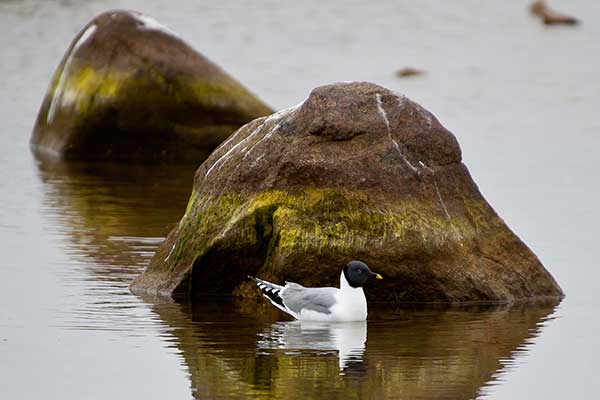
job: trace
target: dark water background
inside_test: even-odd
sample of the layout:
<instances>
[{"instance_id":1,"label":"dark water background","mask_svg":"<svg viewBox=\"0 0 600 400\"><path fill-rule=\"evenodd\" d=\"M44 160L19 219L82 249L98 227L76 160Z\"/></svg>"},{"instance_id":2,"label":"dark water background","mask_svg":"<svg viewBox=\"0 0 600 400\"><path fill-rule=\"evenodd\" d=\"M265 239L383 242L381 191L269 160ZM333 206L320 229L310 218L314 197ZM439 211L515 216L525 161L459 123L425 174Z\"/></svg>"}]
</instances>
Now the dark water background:
<instances>
[{"instance_id":1,"label":"dark water background","mask_svg":"<svg viewBox=\"0 0 600 400\"><path fill-rule=\"evenodd\" d=\"M331 1L282 2L128 1L13 1L0 1L0 311L0 397L4 399L211 398L327 398L520 399L596 398L600 388L597 361L600 357L597 249L599 219L600 69L600 3L592 1L552 1L552 5L580 16L585 24L576 28L546 28L528 15L526 1L388 1L375 3ZM345 80L369 80L401 92L427 107L456 135L462 147L464 159L482 192L513 230L533 249L568 294L562 304L530 307L472 307L448 310L372 308L367 324L314 325L257 317L251 311L228 304L185 305L133 297L126 286L142 271L160 241L182 214L190 191L193 167L60 164L34 159L27 145L35 116L53 72L73 36L97 13L114 8L136 9L158 18L277 109L300 103L316 85ZM394 70L407 66L425 69L427 75L413 79L396 79Z\"/></svg>"}]
</instances>

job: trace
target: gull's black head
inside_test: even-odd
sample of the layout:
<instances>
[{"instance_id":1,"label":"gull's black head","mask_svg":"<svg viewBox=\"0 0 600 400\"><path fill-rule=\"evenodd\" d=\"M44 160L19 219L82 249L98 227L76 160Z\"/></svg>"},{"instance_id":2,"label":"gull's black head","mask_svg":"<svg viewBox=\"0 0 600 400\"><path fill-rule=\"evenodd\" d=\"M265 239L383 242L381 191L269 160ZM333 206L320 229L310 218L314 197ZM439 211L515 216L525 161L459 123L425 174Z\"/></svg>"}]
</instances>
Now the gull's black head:
<instances>
[{"instance_id":1,"label":"gull's black head","mask_svg":"<svg viewBox=\"0 0 600 400\"><path fill-rule=\"evenodd\" d=\"M376 273L372 272L366 264L359 261L351 261L344 267L343 271L344 275L350 286L356 288L360 287L367 281L369 277L374 277L377 279L382 279L381 275Z\"/></svg>"}]
</instances>

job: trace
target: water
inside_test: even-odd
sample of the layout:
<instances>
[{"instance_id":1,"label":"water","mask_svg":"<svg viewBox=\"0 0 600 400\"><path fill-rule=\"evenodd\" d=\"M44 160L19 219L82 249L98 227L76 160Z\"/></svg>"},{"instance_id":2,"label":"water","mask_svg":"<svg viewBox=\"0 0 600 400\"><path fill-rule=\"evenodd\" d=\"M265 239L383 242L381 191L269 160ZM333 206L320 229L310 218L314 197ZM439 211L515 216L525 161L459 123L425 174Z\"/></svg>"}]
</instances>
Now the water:
<instances>
[{"instance_id":1,"label":"water","mask_svg":"<svg viewBox=\"0 0 600 400\"><path fill-rule=\"evenodd\" d=\"M221 2L97 1L26 1L0 1L0 249L0 394L10 399L55 398L71 399L142 398L336 398L507 399L594 398L600 388L597 363L600 356L596 258L599 193L598 184L600 90L597 84L600 4L590 1L552 1L554 7L572 12L584 20L582 27L547 29L528 16L525 1L383 2L368 6L360 2ZM132 296L126 286L146 265L158 243L181 216L190 191L193 169L188 166L138 166L59 164L33 158L27 145L35 116L53 72L73 36L97 13L114 8L137 9L158 18L278 109L300 103L316 85L345 80L369 80L401 92L424 105L458 136L465 160L480 189L503 218L537 254L568 295L562 303L523 308L396 309L373 307L367 324L336 326L299 324L232 304L184 305ZM396 79L394 70L407 66L425 69L427 75L413 79Z\"/></svg>"}]
</instances>

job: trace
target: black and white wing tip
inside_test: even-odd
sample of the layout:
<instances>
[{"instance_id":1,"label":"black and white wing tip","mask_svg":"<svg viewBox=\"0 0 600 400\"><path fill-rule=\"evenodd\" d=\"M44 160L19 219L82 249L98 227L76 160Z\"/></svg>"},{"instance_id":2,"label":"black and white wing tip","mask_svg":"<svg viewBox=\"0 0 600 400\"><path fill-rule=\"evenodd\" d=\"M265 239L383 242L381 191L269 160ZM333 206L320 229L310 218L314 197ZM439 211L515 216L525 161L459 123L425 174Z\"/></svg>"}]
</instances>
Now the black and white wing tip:
<instances>
[{"instance_id":1,"label":"black and white wing tip","mask_svg":"<svg viewBox=\"0 0 600 400\"><path fill-rule=\"evenodd\" d=\"M258 278L249 276L249 278L254 280L264 296L274 305L287 313L288 311L286 307L283 302L283 298L281 297L281 293L284 287L263 280Z\"/></svg>"}]
</instances>

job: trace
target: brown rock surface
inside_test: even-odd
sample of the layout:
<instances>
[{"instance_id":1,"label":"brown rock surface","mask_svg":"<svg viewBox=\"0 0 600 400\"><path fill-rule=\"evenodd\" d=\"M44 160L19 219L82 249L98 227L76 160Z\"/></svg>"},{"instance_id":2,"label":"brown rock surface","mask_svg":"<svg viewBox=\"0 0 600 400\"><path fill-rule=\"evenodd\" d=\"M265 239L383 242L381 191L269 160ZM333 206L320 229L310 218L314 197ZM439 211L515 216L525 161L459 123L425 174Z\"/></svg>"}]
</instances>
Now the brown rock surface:
<instances>
[{"instance_id":1,"label":"brown rock surface","mask_svg":"<svg viewBox=\"0 0 600 400\"><path fill-rule=\"evenodd\" d=\"M362 260L385 277L377 283L377 296L372 286L366 290L370 300L455 302L474 301L511 301L519 299L562 296L561 289L537 258L498 216L481 195L461 159L461 151L454 135L444 128L433 115L409 99L374 84L355 82L317 87L302 104L247 124L230 137L196 171L194 187L185 215L159 248L150 266L132 285L132 290L180 297L207 294L231 294L250 274L280 282L288 280L311 286L337 285L342 265L352 259Z\"/></svg>"},{"instance_id":2,"label":"brown rock surface","mask_svg":"<svg viewBox=\"0 0 600 400\"><path fill-rule=\"evenodd\" d=\"M31 141L33 149L67 159L155 160L184 160L201 162L230 134L246 122L271 113L270 109L217 66L189 46L172 32L149 17L134 12L122 11L110 11L95 18L76 36L55 73L38 115Z\"/></svg>"}]
</instances>

